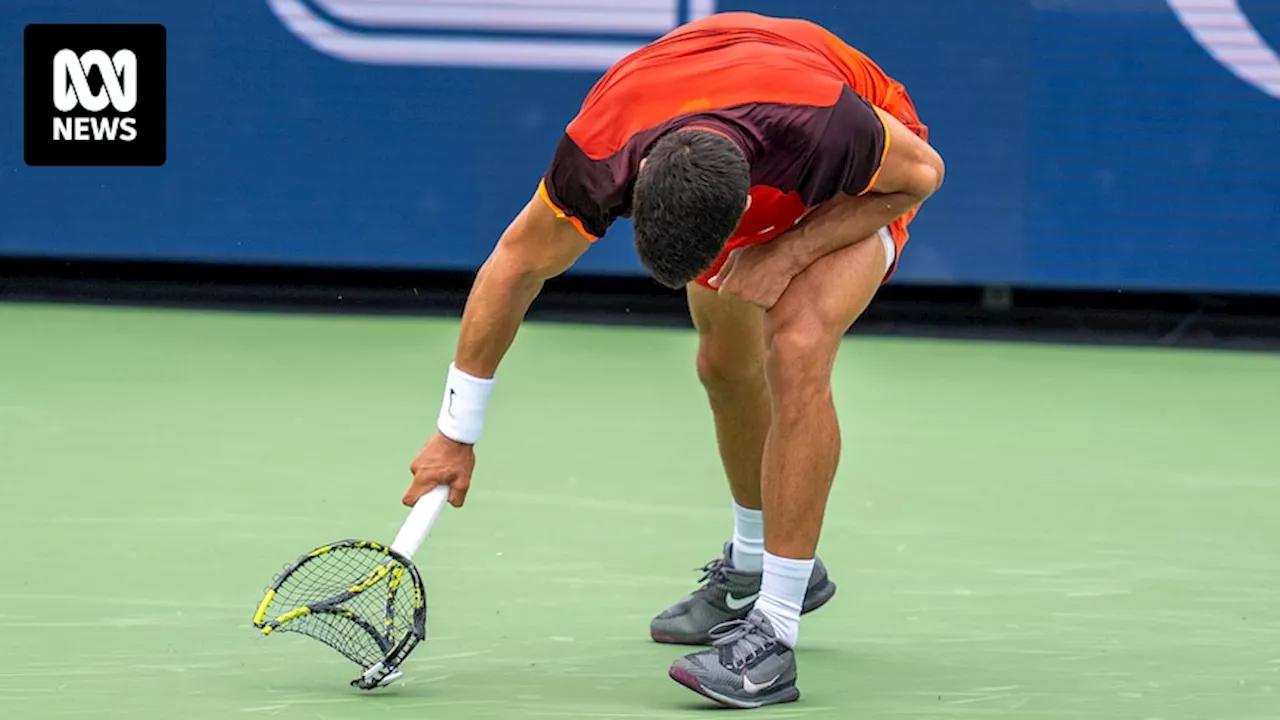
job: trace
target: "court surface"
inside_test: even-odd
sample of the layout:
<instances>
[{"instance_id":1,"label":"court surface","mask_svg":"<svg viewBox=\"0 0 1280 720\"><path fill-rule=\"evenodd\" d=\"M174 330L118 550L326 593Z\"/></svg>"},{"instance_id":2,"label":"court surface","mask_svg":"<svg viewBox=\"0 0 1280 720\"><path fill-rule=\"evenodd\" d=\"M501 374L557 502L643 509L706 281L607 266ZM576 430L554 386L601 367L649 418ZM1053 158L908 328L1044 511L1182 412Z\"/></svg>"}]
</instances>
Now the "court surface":
<instances>
[{"instance_id":1,"label":"court surface","mask_svg":"<svg viewBox=\"0 0 1280 720\"><path fill-rule=\"evenodd\" d=\"M469 506L446 511L419 556L429 588L429 639L409 661L404 682L372 695L350 689L355 666L297 635L261 637L249 623L263 588L288 560L323 541L357 535L390 541L404 516L398 503L410 460L433 426L457 324L436 319L286 316L0 305L0 671L0 716L28 720L69 717L202 720L237 718L696 718L710 706L664 675L679 650L647 641L648 619L691 587L730 531L728 501L692 359L696 339L689 330L526 325L500 374ZM841 591L802 625L801 703L754 712L757 717L1275 720L1280 700L1280 355L859 338L848 340L835 372L846 447L820 551Z\"/></svg>"}]
</instances>

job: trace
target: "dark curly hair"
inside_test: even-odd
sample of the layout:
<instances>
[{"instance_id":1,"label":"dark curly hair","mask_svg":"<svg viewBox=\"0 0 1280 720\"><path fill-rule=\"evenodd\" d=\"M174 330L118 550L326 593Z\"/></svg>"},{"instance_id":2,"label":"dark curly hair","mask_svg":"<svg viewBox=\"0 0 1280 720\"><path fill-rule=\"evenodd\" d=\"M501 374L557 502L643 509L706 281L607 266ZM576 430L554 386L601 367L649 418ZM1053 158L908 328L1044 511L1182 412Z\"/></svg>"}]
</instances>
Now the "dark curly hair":
<instances>
[{"instance_id":1,"label":"dark curly hair","mask_svg":"<svg viewBox=\"0 0 1280 720\"><path fill-rule=\"evenodd\" d=\"M635 247L642 264L659 283L672 289L683 287L711 266L734 231L747 205L750 188L750 169L746 158L733 142L718 133L701 130L679 130L665 135L653 145L635 183L632 207Z\"/></svg>"}]
</instances>

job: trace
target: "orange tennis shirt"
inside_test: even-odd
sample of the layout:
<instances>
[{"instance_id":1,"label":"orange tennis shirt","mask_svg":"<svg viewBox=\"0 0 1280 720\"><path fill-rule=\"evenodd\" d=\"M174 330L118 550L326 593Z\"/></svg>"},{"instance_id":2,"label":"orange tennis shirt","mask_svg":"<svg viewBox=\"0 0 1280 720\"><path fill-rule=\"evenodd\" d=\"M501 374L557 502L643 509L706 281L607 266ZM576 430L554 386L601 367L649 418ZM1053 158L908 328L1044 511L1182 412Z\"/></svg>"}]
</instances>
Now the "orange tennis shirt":
<instances>
[{"instance_id":1,"label":"orange tennis shirt","mask_svg":"<svg viewBox=\"0 0 1280 720\"><path fill-rule=\"evenodd\" d=\"M873 107L885 109L922 137L925 133L904 90L868 58L819 25L805 21L731 11L688 23L620 60L595 84L563 135L539 187L539 194L560 216L568 219L591 241L602 237L617 218L630 216L631 195L639 165L653 143L666 132L688 125L712 128L728 136L744 152L751 169L751 204L725 251L773 239L798 222L812 208L838 194L863 195L874 182L888 148L887 130ZM894 239L905 244L905 223Z\"/></svg>"}]
</instances>

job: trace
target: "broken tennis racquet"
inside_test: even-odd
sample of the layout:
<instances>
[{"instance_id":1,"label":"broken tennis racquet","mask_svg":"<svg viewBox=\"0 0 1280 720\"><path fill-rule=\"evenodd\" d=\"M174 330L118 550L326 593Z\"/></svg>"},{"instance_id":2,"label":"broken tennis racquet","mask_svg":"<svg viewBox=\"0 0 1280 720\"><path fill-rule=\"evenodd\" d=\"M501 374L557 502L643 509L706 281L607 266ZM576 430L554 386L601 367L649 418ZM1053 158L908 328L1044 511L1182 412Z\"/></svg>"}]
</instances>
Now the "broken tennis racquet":
<instances>
[{"instance_id":1,"label":"broken tennis racquet","mask_svg":"<svg viewBox=\"0 0 1280 720\"><path fill-rule=\"evenodd\" d=\"M400 665L425 637L426 595L420 573L411 560L430 531L448 499L448 486L437 487L417 501L390 547L368 540L344 540L319 547L298 558L271 584L259 606L252 623L265 635L292 631L324 643L361 667L362 673L350 685L367 691L384 686L401 677Z\"/></svg>"}]
</instances>

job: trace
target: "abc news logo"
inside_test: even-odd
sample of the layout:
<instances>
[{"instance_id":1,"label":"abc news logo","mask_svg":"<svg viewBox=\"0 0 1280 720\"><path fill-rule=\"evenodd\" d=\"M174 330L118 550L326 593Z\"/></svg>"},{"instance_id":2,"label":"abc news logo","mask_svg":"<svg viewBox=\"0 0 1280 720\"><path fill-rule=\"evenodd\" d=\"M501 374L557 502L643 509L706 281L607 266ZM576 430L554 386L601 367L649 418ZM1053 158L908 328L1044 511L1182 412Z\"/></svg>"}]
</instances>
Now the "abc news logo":
<instances>
[{"instance_id":1,"label":"abc news logo","mask_svg":"<svg viewBox=\"0 0 1280 720\"><path fill-rule=\"evenodd\" d=\"M92 113L99 113L109 106L122 115L109 117L101 116L65 116L53 118L53 139L83 141L133 141L137 138L136 119L127 115L137 106L137 61L135 52L125 49L110 57L100 50L91 50L80 57L72 50L61 50L54 56L53 87L54 106L62 113L73 113L78 107ZM95 94L91 89L86 68L97 69L102 77L102 88Z\"/></svg>"},{"instance_id":2,"label":"abc news logo","mask_svg":"<svg viewBox=\"0 0 1280 720\"><path fill-rule=\"evenodd\" d=\"M34 166L162 166L166 160L165 29L160 25L74 25L38 24L27 26L24 36L25 122L25 161Z\"/></svg>"}]
</instances>

